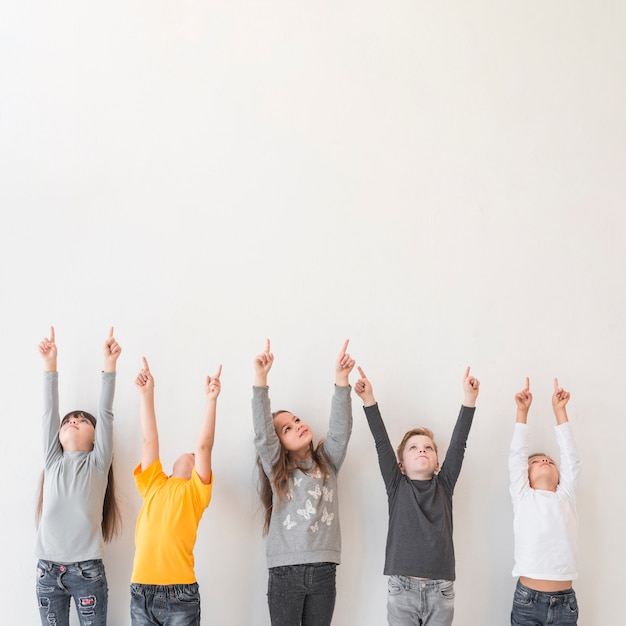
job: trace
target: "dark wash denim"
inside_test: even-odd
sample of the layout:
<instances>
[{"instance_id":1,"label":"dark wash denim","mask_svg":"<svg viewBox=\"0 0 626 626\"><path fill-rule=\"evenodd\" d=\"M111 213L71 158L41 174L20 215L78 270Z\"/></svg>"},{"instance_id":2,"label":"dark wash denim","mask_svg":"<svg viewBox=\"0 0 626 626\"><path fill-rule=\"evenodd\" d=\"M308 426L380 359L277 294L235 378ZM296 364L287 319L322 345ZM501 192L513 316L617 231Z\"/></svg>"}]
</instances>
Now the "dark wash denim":
<instances>
[{"instance_id":1,"label":"dark wash denim","mask_svg":"<svg viewBox=\"0 0 626 626\"><path fill-rule=\"evenodd\" d=\"M108 598L108 588L104 566L102 560L91 560L68 564L62 564L40 559L37 565L37 582L36 589L42 626L69 626L70 599L74 598L80 626L106 626Z\"/></svg>"},{"instance_id":2,"label":"dark wash denim","mask_svg":"<svg viewBox=\"0 0 626 626\"><path fill-rule=\"evenodd\" d=\"M130 606L131 622L132 626L200 626L200 597L198 584L154 585L131 583L130 590L131 599Z\"/></svg>"},{"instance_id":3,"label":"dark wash denim","mask_svg":"<svg viewBox=\"0 0 626 626\"><path fill-rule=\"evenodd\" d=\"M546 593L530 589L521 584L518 580L515 590L511 615L511 626L576 626L578 619L578 606L576 596L573 589L558 592Z\"/></svg>"},{"instance_id":4,"label":"dark wash denim","mask_svg":"<svg viewBox=\"0 0 626 626\"><path fill-rule=\"evenodd\" d=\"M268 600L271 622L272 626L330 626L334 610L336 594L336 563L316 563L273 567L269 569L268 590Z\"/></svg>"}]
</instances>

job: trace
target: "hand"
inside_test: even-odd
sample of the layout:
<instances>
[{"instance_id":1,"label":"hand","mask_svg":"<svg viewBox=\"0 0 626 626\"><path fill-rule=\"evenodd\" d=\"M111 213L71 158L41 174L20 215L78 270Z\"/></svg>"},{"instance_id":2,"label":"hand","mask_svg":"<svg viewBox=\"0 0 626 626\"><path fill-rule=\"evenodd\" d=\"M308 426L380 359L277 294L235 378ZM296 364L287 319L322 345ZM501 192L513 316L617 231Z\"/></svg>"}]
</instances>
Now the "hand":
<instances>
[{"instance_id":1,"label":"hand","mask_svg":"<svg viewBox=\"0 0 626 626\"><path fill-rule=\"evenodd\" d=\"M55 372L57 368L57 348L55 342L55 334L54 327L50 326L50 336L46 338L39 344L38 348L43 360L45 371L51 372Z\"/></svg>"},{"instance_id":2,"label":"hand","mask_svg":"<svg viewBox=\"0 0 626 626\"><path fill-rule=\"evenodd\" d=\"M478 395L480 382L475 377L470 375L470 366L468 366L465 371L463 379L463 386L465 398L464 399L463 405L467 407L475 407L476 399Z\"/></svg>"},{"instance_id":3,"label":"hand","mask_svg":"<svg viewBox=\"0 0 626 626\"><path fill-rule=\"evenodd\" d=\"M139 372L135 380L135 385L141 394L145 394L152 393L154 389L154 380L152 375L150 371L148 363L145 357L142 357L143 364L143 368Z\"/></svg>"},{"instance_id":4,"label":"hand","mask_svg":"<svg viewBox=\"0 0 626 626\"><path fill-rule=\"evenodd\" d=\"M556 377L554 380L554 392L552 396L552 403L554 411L560 410L564 410L566 405L570 398L570 393L565 390L559 386L558 380Z\"/></svg>"},{"instance_id":5,"label":"hand","mask_svg":"<svg viewBox=\"0 0 626 626\"><path fill-rule=\"evenodd\" d=\"M356 383L354 389L358 396L362 399L364 407L372 406L376 404L372 386L361 367L357 367L360 377Z\"/></svg>"},{"instance_id":6,"label":"hand","mask_svg":"<svg viewBox=\"0 0 626 626\"><path fill-rule=\"evenodd\" d=\"M255 373L255 386L263 387L267 385L267 376L273 364L274 356L270 349L270 341L269 337L266 341L265 351L255 357L254 361Z\"/></svg>"},{"instance_id":7,"label":"hand","mask_svg":"<svg viewBox=\"0 0 626 626\"><path fill-rule=\"evenodd\" d=\"M114 327L110 327L109 335L104 345L104 372L114 372L116 369L116 362L120 354L122 349L113 336Z\"/></svg>"},{"instance_id":8,"label":"hand","mask_svg":"<svg viewBox=\"0 0 626 626\"><path fill-rule=\"evenodd\" d=\"M346 351L350 339L346 339L338 356L335 366L335 384L338 386L349 386L349 375L353 368L354 368L355 362Z\"/></svg>"},{"instance_id":9,"label":"hand","mask_svg":"<svg viewBox=\"0 0 626 626\"><path fill-rule=\"evenodd\" d=\"M532 403L533 398L529 388L529 379L527 376L525 386L521 391L514 396L517 406L518 410L524 411L528 411Z\"/></svg>"},{"instance_id":10,"label":"hand","mask_svg":"<svg viewBox=\"0 0 626 626\"><path fill-rule=\"evenodd\" d=\"M213 377L209 376L206 377L206 384L205 388L207 400L216 400L220 393L221 389L220 377L222 369L222 365L220 364L216 373Z\"/></svg>"}]
</instances>

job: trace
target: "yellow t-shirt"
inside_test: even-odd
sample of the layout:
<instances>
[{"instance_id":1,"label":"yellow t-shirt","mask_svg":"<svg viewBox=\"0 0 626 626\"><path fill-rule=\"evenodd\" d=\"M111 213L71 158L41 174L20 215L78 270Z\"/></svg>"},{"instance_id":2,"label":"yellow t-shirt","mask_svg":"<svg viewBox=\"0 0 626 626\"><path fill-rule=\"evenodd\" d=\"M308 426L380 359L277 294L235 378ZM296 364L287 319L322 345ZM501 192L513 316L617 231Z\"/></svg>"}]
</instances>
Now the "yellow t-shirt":
<instances>
[{"instance_id":1,"label":"yellow t-shirt","mask_svg":"<svg viewBox=\"0 0 626 626\"><path fill-rule=\"evenodd\" d=\"M191 479L173 478L167 476L162 469L161 461L158 459L142 472L140 463L134 471L134 475L138 489L143 498L143 503L137 519L135 535L135 555L131 583L162 585L179 584L190 584L196 582L193 553L198 526L204 511L210 502L212 492L213 474L209 484L203 484L194 468Z\"/></svg>"}]
</instances>

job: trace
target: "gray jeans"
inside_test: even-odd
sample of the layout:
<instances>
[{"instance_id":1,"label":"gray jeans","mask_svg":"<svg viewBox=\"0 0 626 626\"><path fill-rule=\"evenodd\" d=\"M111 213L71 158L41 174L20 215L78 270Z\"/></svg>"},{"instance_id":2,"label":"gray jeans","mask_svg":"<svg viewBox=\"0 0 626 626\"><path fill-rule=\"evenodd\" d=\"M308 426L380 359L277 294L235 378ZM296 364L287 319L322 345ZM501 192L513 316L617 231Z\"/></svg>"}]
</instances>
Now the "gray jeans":
<instances>
[{"instance_id":1,"label":"gray jeans","mask_svg":"<svg viewBox=\"0 0 626 626\"><path fill-rule=\"evenodd\" d=\"M419 580L408 577L394 575L389 577L388 586L388 598L387 607L388 625L393 626L450 626L453 620L455 591L453 581L439 580Z\"/></svg>"}]
</instances>

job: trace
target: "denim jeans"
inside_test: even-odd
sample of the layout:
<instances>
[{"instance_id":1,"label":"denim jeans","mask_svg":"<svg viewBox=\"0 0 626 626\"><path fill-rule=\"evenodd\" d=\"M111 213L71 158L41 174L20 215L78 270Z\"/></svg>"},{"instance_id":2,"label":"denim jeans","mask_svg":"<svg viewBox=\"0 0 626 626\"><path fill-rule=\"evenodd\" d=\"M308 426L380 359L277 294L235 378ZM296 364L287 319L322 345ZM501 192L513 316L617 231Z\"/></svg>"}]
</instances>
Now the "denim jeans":
<instances>
[{"instance_id":1,"label":"denim jeans","mask_svg":"<svg viewBox=\"0 0 626 626\"><path fill-rule=\"evenodd\" d=\"M200 626L200 597L198 583L173 585L152 585L131 583L130 590L131 599L130 606L131 622L132 626Z\"/></svg>"},{"instance_id":2,"label":"denim jeans","mask_svg":"<svg viewBox=\"0 0 626 626\"><path fill-rule=\"evenodd\" d=\"M518 626L576 626L578 619L578 608L576 596L573 589L550 593L541 592L530 589L521 584L518 580L515 590L511 615L511 626Z\"/></svg>"},{"instance_id":3,"label":"denim jeans","mask_svg":"<svg viewBox=\"0 0 626 626\"><path fill-rule=\"evenodd\" d=\"M107 618L108 587L103 562L99 560L91 560L68 564L61 564L39 559L37 566L37 582L36 589L42 626L69 626L69 617L71 598L74 598L80 626L105 626Z\"/></svg>"},{"instance_id":4,"label":"denim jeans","mask_svg":"<svg viewBox=\"0 0 626 626\"><path fill-rule=\"evenodd\" d=\"M334 610L336 594L336 563L317 563L274 567L269 569L268 590L268 600L271 622L272 626L330 626Z\"/></svg>"},{"instance_id":5,"label":"denim jeans","mask_svg":"<svg viewBox=\"0 0 626 626\"><path fill-rule=\"evenodd\" d=\"M388 581L388 598L387 607L388 625L393 626L451 626L454 614L454 604L455 594L453 581L439 580L420 580L402 576L391 575Z\"/></svg>"}]
</instances>

